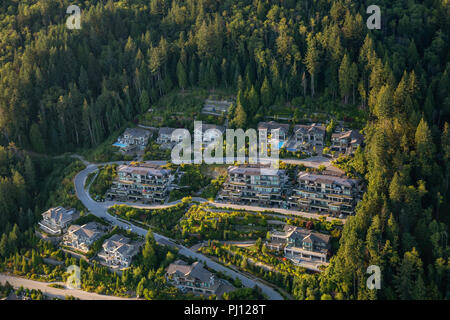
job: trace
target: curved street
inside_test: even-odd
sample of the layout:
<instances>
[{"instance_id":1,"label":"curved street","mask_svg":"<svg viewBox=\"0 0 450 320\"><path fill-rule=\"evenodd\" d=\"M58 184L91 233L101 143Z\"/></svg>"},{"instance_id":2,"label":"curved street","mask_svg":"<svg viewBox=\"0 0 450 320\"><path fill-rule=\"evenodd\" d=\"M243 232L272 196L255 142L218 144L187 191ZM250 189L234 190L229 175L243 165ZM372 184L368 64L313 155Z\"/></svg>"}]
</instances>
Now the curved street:
<instances>
[{"instance_id":1,"label":"curved street","mask_svg":"<svg viewBox=\"0 0 450 320\"><path fill-rule=\"evenodd\" d=\"M98 169L99 164L90 164L86 163L87 167L76 175L74 179L75 188L77 196L87 209L93 214L99 217L107 220L111 223L125 229L128 229L135 233L145 237L147 230L131 224L124 223L108 213L107 209L113 205L124 203L111 201L103 202L97 202L92 199L84 186L88 175ZM160 244L167 245L178 248L180 254L199 260L209 267L217 271L223 272L233 278L239 278L244 286L249 287L253 287L256 285L262 289L269 299L274 300L283 300L282 296L272 288L255 279L251 279L241 274L213 261L209 258L203 255L176 243L171 239L159 234L153 232L155 240ZM151 206L145 205L132 205L137 207L154 208L152 209L167 207L175 203ZM203 199L193 199L196 200L207 201ZM120 164L125 162L116 162Z\"/></svg>"},{"instance_id":2,"label":"curved street","mask_svg":"<svg viewBox=\"0 0 450 320\"><path fill-rule=\"evenodd\" d=\"M48 285L53 284L65 285L61 282L52 282L54 283L36 281L14 276L7 274L0 274L0 283L4 284L7 282L17 289L21 287L30 289L39 290L44 294L52 298L56 298L65 299L66 296L72 296L79 299L84 300L137 300L130 298L124 298L113 296L102 295L95 293L85 291L76 289L67 289L53 288Z\"/></svg>"}]
</instances>

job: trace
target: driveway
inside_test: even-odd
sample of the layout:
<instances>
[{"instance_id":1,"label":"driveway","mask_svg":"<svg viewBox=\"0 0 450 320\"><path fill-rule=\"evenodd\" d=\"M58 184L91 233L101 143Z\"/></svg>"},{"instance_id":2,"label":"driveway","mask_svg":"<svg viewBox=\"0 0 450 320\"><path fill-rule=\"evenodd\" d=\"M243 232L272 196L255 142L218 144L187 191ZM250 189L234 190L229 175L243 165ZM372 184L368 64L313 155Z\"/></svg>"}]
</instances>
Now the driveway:
<instances>
[{"instance_id":1,"label":"driveway","mask_svg":"<svg viewBox=\"0 0 450 320\"><path fill-rule=\"evenodd\" d=\"M65 299L65 296L72 296L78 298L82 300L137 300L130 298L124 298L112 296L102 295L98 294L75 289L61 289L57 288L49 287L50 284L55 284L64 285L64 283L58 282L49 283L36 281L18 277L12 275L4 274L0 274L0 283L4 285L7 281L16 289L21 287L38 290L42 291L43 293L51 298L58 298Z\"/></svg>"}]
</instances>

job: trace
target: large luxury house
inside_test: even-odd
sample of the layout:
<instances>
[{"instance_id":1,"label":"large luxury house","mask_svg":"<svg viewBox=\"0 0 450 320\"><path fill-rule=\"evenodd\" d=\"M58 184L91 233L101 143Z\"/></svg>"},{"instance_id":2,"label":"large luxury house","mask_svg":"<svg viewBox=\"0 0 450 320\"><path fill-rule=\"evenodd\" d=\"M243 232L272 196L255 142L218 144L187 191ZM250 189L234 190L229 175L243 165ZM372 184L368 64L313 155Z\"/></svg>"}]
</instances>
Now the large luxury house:
<instances>
[{"instance_id":1,"label":"large luxury house","mask_svg":"<svg viewBox=\"0 0 450 320\"><path fill-rule=\"evenodd\" d=\"M174 178L171 174L171 170L162 168L161 166L155 164L145 163L146 164L132 165L122 165L117 168L117 179L113 182L112 186L105 196L122 200L140 200L146 203L163 203L169 194L169 187Z\"/></svg>"},{"instance_id":2,"label":"large luxury house","mask_svg":"<svg viewBox=\"0 0 450 320\"><path fill-rule=\"evenodd\" d=\"M190 291L195 293L212 294L216 294L221 284L214 276L211 272L205 269L202 263L198 262L194 262L191 266L182 260L178 260L171 264L170 264L166 270L166 279L172 284L183 291Z\"/></svg>"},{"instance_id":3,"label":"large luxury house","mask_svg":"<svg viewBox=\"0 0 450 320\"><path fill-rule=\"evenodd\" d=\"M181 142L183 140L183 136L181 135L176 135L174 141L172 141L172 135L175 130L177 130L177 128L161 127L159 130L158 137L156 141L159 144L168 144Z\"/></svg>"},{"instance_id":4,"label":"large luxury house","mask_svg":"<svg viewBox=\"0 0 450 320\"><path fill-rule=\"evenodd\" d=\"M196 136L202 136L202 146L206 146L213 141L215 141L220 138L221 138L225 131L226 130L224 126L217 125L213 124L202 124L201 129L201 133L200 130L194 130L194 140Z\"/></svg>"},{"instance_id":5,"label":"large luxury house","mask_svg":"<svg viewBox=\"0 0 450 320\"><path fill-rule=\"evenodd\" d=\"M325 126L314 123L310 125L298 125L294 126L294 135L297 146L302 150L309 150L315 147L324 147L324 141L326 130Z\"/></svg>"},{"instance_id":6,"label":"large luxury house","mask_svg":"<svg viewBox=\"0 0 450 320\"><path fill-rule=\"evenodd\" d=\"M285 194L288 183L288 179L285 170L273 169L268 166L248 164L250 165L229 166L228 171L228 177L217 197L219 201L242 204L256 205L272 207L281 207L285 200Z\"/></svg>"},{"instance_id":7,"label":"large luxury house","mask_svg":"<svg viewBox=\"0 0 450 320\"><path fill-rule=\"evenodd\" d=\"M70 223L79 217L78 212L74 209L66 209L60 206L56 207L48 210L42 214L42 219L39 223L40 228L47 233L54 235L58 235L62 233L67 227Z\"/></svg>"},{"instance_id":8,"label":"large luxury house","mask_svg":"<svg viewBox=\"0 0 450 320\"><path fill-rule=\"evenodd\" d=\"M331 147L331 151L335 151L338 154L344 154L349 155L354 153L358 147L362 144L363 140L363 135L358 132L359 131L353 130L350 130L337 133L333 133L331 139L332 144Z\"/></svg>"},{"instance_id":9,"label":"large luxury house","mask_svg":"<svg viewBox=\"0 0 450 320\"><path fill-rule=\"evenodd\" d=\"M113 144L113 146L119 147L121 152L128 153L138 151L143 151L148 143L148 141L151 136L151 132L147 130L139 128L127 128L123 134L123 135L119 137L117 142Z\"/></svg>"},{"instance_id":10,"label":"large luxury house","mask_svg":"<svg viewBox=\"0 0 450 320\"><path fill-rule=\"evenodd\" d=\"M89 251L91 245L97 240L104 235L104 228L95 222L90 222L81 226L77 225L71 225L68 229L66 234L64 235L63 242L64 245L68 246L80 251L85 252Z\"/></svg>"},{"instance_id":11,"label":"large luxury house","mask_svg":"<svg viewBox=\"0 0 450 320\"><path fill-rule=\"evenodd\" d=\"M289 131L289 124L283 124L273 121L269 121L271 122L262 122L258 123L258 130L267 130L267 134L272 134L273 131L278 130L279 130L279 141L282 142L287 140Z\"/></svg>"},{"instance_id":12,"label":"large luxury house","mask_svg":"<svg viewBox=\"0 0 450 320\"><path fill-rule=\"evenodd\" d=\"M115 268L128 268L131 264L133 256L138 253L139 247L137 244L133 244L129 238L122 236L118 234L115 234L104 242L102 251L97 255L105 265Z\"/></svg>"},{"instance_id":13,"label":"large luxury house","mask_svg":"<svg viewBox=\"0 0 450 320\"><path fill-rule=\"evenodd\" d=\"M305 211L322 213L329 213L335 216L339 216L340 214L349 215L353 214L357 201L359 201L361 194L361 188L360 181L356 179L351 179L344 176L337 176L330 174L322 174L302 171L297 174L297 185L294 189L292 194L289 198L289 206L292 208Z\"/></svg>"},{"instance_id":14,"label":"large luxury house","mask_svg":"<svg viewBox=\"0 0 450 320\"><path fill-rule=\"evenodd\" d=\"M330 236L320 233L311 231L303 228L287 225L285 225L283 232L275 231L271 233L271 241L266 243L266 244L269 249L282 250L284 251L285 257L290 259L294 262L308 268L316 269L315 265L308 263L325 264L328 262L328 254L330 246Z\"/></svg>"}]
</instances>

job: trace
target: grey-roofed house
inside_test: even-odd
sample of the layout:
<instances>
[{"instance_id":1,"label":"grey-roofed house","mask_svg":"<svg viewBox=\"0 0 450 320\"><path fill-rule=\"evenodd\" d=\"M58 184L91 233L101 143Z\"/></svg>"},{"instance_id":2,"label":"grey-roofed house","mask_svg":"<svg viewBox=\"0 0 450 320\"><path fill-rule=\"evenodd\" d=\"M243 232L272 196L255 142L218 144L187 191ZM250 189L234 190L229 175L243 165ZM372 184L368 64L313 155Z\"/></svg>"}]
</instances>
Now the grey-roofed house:
<instances>
[{"instance_id":1,"label":"grey-roofed house","mask_svg":"<svg viewBox=\"0 0 450 320\"><path fill-rule=\"evenodd\" d=\"M294 262L309 269L317 270L317 265L328 263L328 255L330 247L330 236L325 234L298 227L287 225L285 225L283 232L275 231L271 233L271 240L265 244L270 249L274 249L278 250L283 249L285 257L290 259Z\"/></svg>"},{"instance_id":2,"label":"grey-roofed house","mask_svg":"<svg viewBox=\"0 0 450 320\"><path fill-rule=\"evenodd\" d=\"M159 127L158 137L156 141L159 144L164 144L177 143L182 141L183 139L183 135L179 134L174 136L174 141L172 141L172 135L177 128L161 127L160 129Z\"/></svg>"},{"instance_id":3,"label":"grey-roofed house","mask_svg":"<svg viewBox=\"0 0 450 320\"><path fill-rule=\"evenodd\" d=\"M218 116L227 115L230 108L233 102L231 101L224 100L218 101L220 100L216 100L206 99L204 105L202 109L202 113L205 114Z\"/></svg>"},{"instance_id":4,"label":"grey-roofed house","mask_svg":"<svg viewBox=\"0 0 450 320\"><path fill-rule=\"evenodd\" d=\"M194 130L194 138L197 134L197 136L202 136L202 140L203 144L209 144L209 143L218 139L224 135L226 129L224 126L212 124L202 124L201 128L201 132L197 129Z\"/></svg>"},{"instance_id":5,"label":"grey-roofed house","mask_svg":"<svg viewBox=\"0 0 450 320\"><path fill-rule=\"evenodd\" d=\"M199 262L195 262L191 265L189 265L185 262L181 260L178 260L171 264L170 264L166 270L166 277L167 281L184 292L189 291L194 293L209 294L217 294L222 284L222 282L215 278L214 274L204 268L203 264Z\"/></svg>"},{"instance_id":6,"label":"grey-roofed house","mask_svg":"<svg viewBox=\"0 0 450 320\"><path fill-rule=\"evenodd\" d=\"M325 213L329 213L334 216L338 216L342 214L346 215L350 215L354 213L355 206L360 199L362 193L360 181L357 179L351 179L347 177L331 175L330 173L326 174L313 173L313 172L300 171L297 176L297 184L293 192L288 201L291 208L310 212Z\"/></svg>"},{"instance_id":7,"label":"grey-roofed house","mask_svg":"<svg viewBox=\"0 0 450 320\"><path fill-rule=\"evenodd\" d=\"M130 239L119 234L115 234L104 242L102 246L102 251L98 255L102 263L110 267L122 269L127 268L131 265L132 259L138 252L139 248L138 244L133 244Z\"/></svg>"},{"instance_id":8,"label":"grey-roofed house","mask_svg":"<svg viewBox=\"0 0 450 320\"><path fill-rule=\"evenodd\" d=\"M170 169L165 169L158 165L148 163L144 164L134 165L120 165L117 169L117 178L113 182L111 188L107 191L106 196L114 199L125 200L141 200L147 203L163 203L169 194L169 187L174 178Z\"/></svg>"},{"instance_id":9,"label":"grey-roofed house","mask_svg":"<svg viewBox=\"0 0 450 320\"><path fill-rule=\"evenodd\" d=\"M300 151L311 152L314 148L319 149L323 148L326 130L325 126L318 124L314 123L310 125L294 125L294 134L292 139L290 139L291 141L290 151Z\"/></svg>"},{"instance_id":10,"label":"grey-roofed house","mask_svg":"<svg viewBox=\"0 0 450 320\"><path fill-rule=\"evenodd\" d=\"M288 179L285 170L275 169L262 165L254 165L251 164L247 165L232 166L228 167L228 177L217 197L217 201L239 204L258 205L276 207L281 207L284 202L284 198L288 184Z\"/></svg>"},{"instance_id":11,"label":"grey-roofed house","mask_svg":"<svg viewBox=\"0 0 450 320\"><path fill-rule=\"evenodd\" d=\"M79 217L78 213L74 208L66 209L60 206L59 206L54 208L51 208L42 214L42 219L39 223L40 228L47 233L54 235L62 234L65 229L71 222Z\"/></svg>"},{"instance_id":12,"label":"grey-roofed house","mask_svg":"<svg viewBox=\"0 0 450 320\"><path fill-rule=\"evenodd\" d=\"M85 252L89 251L91 245L102 236L104 235L104 227L95 222L90 222L81 226L79 225L71 225L68 229L66 233L63 238L64 245L68 246L80 251Z\"/></svg>"},{"instance_id":13,"label":"grey-roofed house","mask_svg":"<svg viewBox=\"0 0 450 320\"><path fill-rule=\"evenodd\" d=\"M258 130L267 130L267 134L272 134L273 131L278 130L279 130L279 140L282 141L286 141L289 130L289 124L283 124L273 121L269 121L271 122L262 122L258 123L258 127L257 125Z\"/></svg>"},{"instance_id":14,"label":"grey-roofed house","mask_svg":"<svg viewBox=\"0 0 450 320\"><path fill-rule=\"evenodd\" d=\"M116 146L120 148L121 152L126 153L137 151L143 151L148 143L148 141L152 134L149 130L147 130L140 128L127 128L124 132L122 136L119 137L117 142L112 146Z\"/></svg>"},{"instance_id":15,"label":"grey-roofed house","mask_svg":"<svg viewBox=\"0 0 450 320\"><path fill-rule=\"evenodd\" d=\"M356 130L348 130L341 132L337 133L333 133L331 139L332 144L331 146L331 150L338 154L344 154L349 155L354 153L358 147L358 146L362 145L364 139L363 135Z\"/></svg>"}]
</instances>

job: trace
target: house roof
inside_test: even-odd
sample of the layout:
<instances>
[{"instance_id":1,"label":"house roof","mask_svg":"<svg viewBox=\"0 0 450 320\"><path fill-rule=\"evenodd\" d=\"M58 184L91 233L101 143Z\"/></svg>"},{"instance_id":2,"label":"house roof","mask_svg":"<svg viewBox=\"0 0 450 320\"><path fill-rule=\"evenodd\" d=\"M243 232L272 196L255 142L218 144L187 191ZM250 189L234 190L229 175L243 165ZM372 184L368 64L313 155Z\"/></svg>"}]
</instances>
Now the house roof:
<instances>
[{"instance_id":1,"label":"house roof","mask_svg":"<svg viewBox=\"0 0 450 320\"><path fill-rule=\"evenodd\" d=\"M356 186L359 182L359 180L355 179L351 179L343 177L339 177L331 175L325 174L317 174L309 172L301 171L300 171L297 176L299 180L303 180L313 182L315 183L332 184L348 187L352 187Z\"/></svg>"},{"instance_id":2,"label":"house roof","mask_svg":"<svg viewBox=\"0 0 450 320\"><path fill-rule=\"evenodd\" d=\"M151 135L150 131L140 128L127 128L124 133L124 135L129 135L133 137L134 138L147 138Z\"/></svg>"},{"instance_id":3,"label":"house roof","mask_svg":"<svg viewBox=\"0 0 450 320\"><path fill-rule=\"evenodd\" d=\"M285 225L284 231L284 235L288 238L293 239L299 239L303 241L310 242L322 242L326 244L328 244L330 239L330 236L322 233L314 232L310 230L299 227L292 226L288 225Z\"/></svg>"},{"instance_id":4,"label":"house roof","mask_svg":"<svg viewBox=\"0 0 450 320\"><path fill-rule=\"evenodd\" d=\"M147 165L143 164L145 165L134 166L126 165L121 165L117 168L117 172L119 172L131 174L135 174L147 176L162 176L170 174L171 170L167 169L164 169L159 166L151 165Z\"/></svg>"},{"instance_id":5,"label":"house roof","mask_svg":"<svg viewBox=\"0 0 450 320\"><path fill-rule=\"evenodd\" d=\"M321 134L325 134L326 129L325 126L314 123L310 125L295 125L294 127L294 131L295 133L300 132L304 134L309 134L313 133L313 134L317 133Z\"/></svg>"},{"instance_id":6,"label":"house roof","mask_svg":"<svg viewBox=\"0 0 450 320\"><path fill-rule=\"evenodd\" d=\"M84 237L90 239L94 239L99 238L102 234L102 233L99 229L99 225L94 222L90 222L82 226L77 225L73 225L69 227L68 232L69 233L73 234L78 237Z\"/></svg>"},{"instance_id":7,"label":"house roof","mask_svg":"<svg viewBox=\"0 0 450 320\"><path fill-rule=\"evenodd\" d=\"M162 127L160 128L159 129L159 135L171 135L177 128Z\"/></svg>"},{"instance_id":8,"label":"house roof","mask_svg":"<svg viewBox=\"0 0 450 320\"><path fill-rule=\"evenodd\" d=\"M238 174L254 176L261 176L259 175L268 176L277 176L281 175L285 173L285 170L275 169L271 169L271 168L267 166L255 165L241 165L239 166L230 166L228 169L228 173L231 174Z\"/></svg>"},{"instance_id":9,"label":"house roof","mask_svg":"<svg viewBox=\"0 0 450 320\"><path fill-rule=\"evenodd\" d=\"M273 130L280 129L280 131L285 131L283 132L287 133L289 129L289 124L283 124L273 121L269 121L271 122L262 122L258 123L258 130L262 129Z\"/></svg>"},{"instance_id":10,"label":"house roof","mask_svg":"<svg viewBox=\"0 0 450 320\"><path fill-rule=\"evenodd\" d=\"M355 130L347 130L349 131L345 131L337 133L333 133L332 135L332 139L350 139L350 143L360 143L362 142L364 138L362 134Z\"/></svg>"},{"instance_id":11,"label":"house roof","mask_svg":"<svg viewBox=\"0 0 450 320\"><path fill-rule=\"evenodd\" d=\"M76 212L75 209L66 209L60 206L53 208L51 208L42 214L42 216L47 218L56 222L63 222L70 221L73 217L74 213Z\"/></svg>"},{"instance_id":12,"label":"house roof","mask_svg":"<svg viewBox=\"0 0 450 320\"><path fill-rule=\"evenodd\" d=\"M167 274L171 275L175 274L186 277L191 277L199 280L202 282L209 282L213 274L209 271L205 269L203 264L197 261L190 265L181 260L178 260L171 264L170 264L167 270Z\"/></svg>"},{"instance_id":13,"label":"house roof","mask_svg":"<svg viewBox=\"0 0 450 320\"><path fill-rule=\"evenodd\" d=\"M208 130L213 129L219 130L222 133L226 132L225 131L225 127L220 125L210 124L202 124L202 131L203 133Z\"/></svg>"},{"instance_id":14,"label":"house roof","mask_svg":"<svg viewBox=\"0 0 450 320\"><path fill-rule=\"evenodd\" d=\"M134 255L137 251L138 247L130 243L130 239L119 234L115 234L104 242L103 244L103 248L110 251L114 251L125 257L130 257Z\"/></svg>"}]
</instances>

